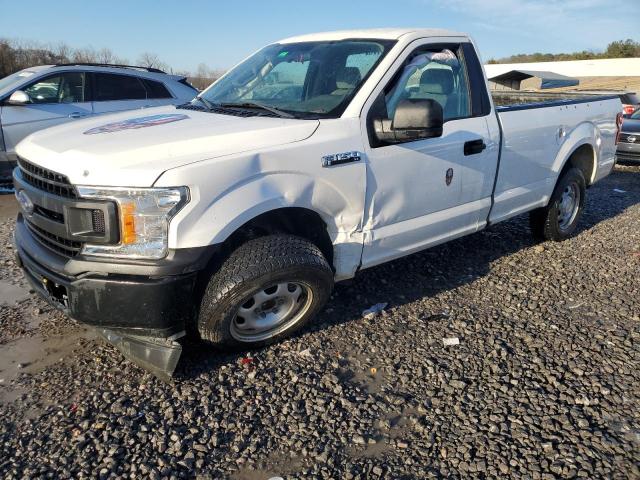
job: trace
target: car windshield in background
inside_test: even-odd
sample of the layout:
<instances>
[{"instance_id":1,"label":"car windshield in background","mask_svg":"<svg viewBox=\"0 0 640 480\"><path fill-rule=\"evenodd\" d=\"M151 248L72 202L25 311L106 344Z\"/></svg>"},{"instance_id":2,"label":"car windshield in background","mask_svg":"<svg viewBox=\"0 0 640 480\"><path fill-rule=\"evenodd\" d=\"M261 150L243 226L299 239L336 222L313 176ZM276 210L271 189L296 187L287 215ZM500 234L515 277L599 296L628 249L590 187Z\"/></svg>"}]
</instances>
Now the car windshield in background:
<instances>
[{"instance_id":1,"label":"car windshield in background","mask_svg":"<svg viewBox=\"0 0 640 480\"><path fill-rule=\"evenodd\" d=\"M637 94L633 93L628 93L626 94L622 94L620 97L622 103L625 104L632 105L636 105L640 104L640 99Z\"/></svg>"},{"instance_id":2,"label":"car windshield in background","mask_svg":"<svg viewBox=\"0 0 640 480\"><path fill-rule=\"evenodd\" d=\"M4 90L25 79L34 74L35 73L27 70L24 70L17 72L0 79L0 93L3 93L3 89Z\"/></svg>"},{"instance_id":3,"label":"car windshield in background","mask_svg":"<svg viewBox=\"0 0 640 480\"><path fill-rule=\"evenodd\" d=\"M242 105L246 108L256 107L268 107L301 118L327 118L340 116L363 82L393 45L393 41L373 40L345 40L329 42L307 42L270 45L261 50L236 67L200 95L210 104L228 107L233 104Z\"/></svg>"}]
</instances>

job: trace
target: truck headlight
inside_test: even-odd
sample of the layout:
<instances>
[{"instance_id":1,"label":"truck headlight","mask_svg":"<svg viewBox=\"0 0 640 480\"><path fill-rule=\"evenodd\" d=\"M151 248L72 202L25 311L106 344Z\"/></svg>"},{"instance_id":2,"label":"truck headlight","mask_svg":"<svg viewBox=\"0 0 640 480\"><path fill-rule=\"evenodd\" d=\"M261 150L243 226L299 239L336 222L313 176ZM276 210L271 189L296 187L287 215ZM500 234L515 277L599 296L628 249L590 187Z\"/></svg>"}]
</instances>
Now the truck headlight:
<instances>
[{"instance_id":1,"label":"truck headlight","mask_svg":"<svg viewBox=\"0 0 640 480\"><path fill-rule=\"evenodd\" d=\"M87 255L117 257L159 259L165 257L168 252L168 232L170 220L189 200L189 191L187 187L165 188L148 188L92 187L78 186L79 197L114 201L117 205L120 235L120 243L115 245L85 244L82 253Z\"/></svg>"}]
</instances>

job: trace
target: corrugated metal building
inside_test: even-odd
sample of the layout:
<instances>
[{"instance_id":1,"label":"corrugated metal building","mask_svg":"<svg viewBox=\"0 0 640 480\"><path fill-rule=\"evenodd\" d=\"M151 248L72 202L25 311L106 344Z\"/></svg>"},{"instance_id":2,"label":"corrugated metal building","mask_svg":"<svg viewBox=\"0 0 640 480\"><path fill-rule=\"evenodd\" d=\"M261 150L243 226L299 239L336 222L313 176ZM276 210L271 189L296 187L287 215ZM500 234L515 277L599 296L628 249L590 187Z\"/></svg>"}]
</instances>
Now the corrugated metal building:
<instances>
[{"instance_id":1,"label":"corrugated metal building","mask_svg":"<svg viewBox=\"0 0 640 480\"><path fill-rule=\"evenodd\" d=\"M491 90L537 90L575 86L579 84L579 80L552 72L544 71L522 70L511 70L502 74L488 78Z\"/></svg>"}]
</instances>

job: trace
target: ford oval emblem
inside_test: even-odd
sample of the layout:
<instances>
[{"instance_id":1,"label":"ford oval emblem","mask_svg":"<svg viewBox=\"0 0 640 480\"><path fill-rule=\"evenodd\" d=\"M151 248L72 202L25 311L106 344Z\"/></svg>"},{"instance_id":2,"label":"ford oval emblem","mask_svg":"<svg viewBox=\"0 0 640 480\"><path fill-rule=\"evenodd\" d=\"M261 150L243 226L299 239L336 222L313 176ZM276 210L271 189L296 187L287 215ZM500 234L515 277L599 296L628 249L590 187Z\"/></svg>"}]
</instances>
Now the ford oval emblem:
<instances>
[{"instance_id":1,"label":"ford oval emblem","mask_svg":"<svg viewBox=\"0 0 640 480\"><path fill-rule=\"evenodd\" d=\"M635 143L637 138L635 137L637 136L629 136L627 140L628 140L629 143Z\"/></svg>"},{"instance_id":2,"label":"ford oval emblem","mask_svg":"<svg viewBox=\"0 0 640 480\"><path fill-rule=\"evenodd\" d=\"M26 214L31 215L34 210L34 205L33 203L24 190L20 190L16 195L16 197L22 209Z\"/></svg>"},{"instance_id":3,"label":"ford oval emblem","mask_svg":"<svg viewBox=\"0 0 640 480\"><path fill-rule=\"evenodd\" d=\"M449 168L446 172L445 178L445 182L448 187L452 182L454 173L454 170L451 168Z\"/></svg>"}]
</instances>

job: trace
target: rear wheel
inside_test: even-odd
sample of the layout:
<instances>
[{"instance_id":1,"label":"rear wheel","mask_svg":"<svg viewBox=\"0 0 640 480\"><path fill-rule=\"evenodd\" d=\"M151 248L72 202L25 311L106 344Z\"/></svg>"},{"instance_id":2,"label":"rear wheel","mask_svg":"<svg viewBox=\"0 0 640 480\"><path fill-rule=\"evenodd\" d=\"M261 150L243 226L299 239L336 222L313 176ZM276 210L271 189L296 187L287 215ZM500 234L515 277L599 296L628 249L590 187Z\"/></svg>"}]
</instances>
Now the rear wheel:
<instances>
[{"instance_id":1,"label":"rear wheel","mask_svg":"<svg viewBox=\"0 0 640 480\"><path fill-rule=\"evenodd\" d=\"M562 241L571 236L575 231L583 210L586 193L586 183L581 170L574 168L567 169L557 183L549 203L546 207L535 210L530 213L530 227L535 238L539 240L545 240Z\"/></svg>"},{"instance_id":2,"label":"rear wheel","mask_svg":"<svg viewBox=\"0 0 640 480\"><path fill-rule=\"evenodd\" d=\"M201 338L219 347L227 349L240 349L272 343L291 334L302 327L317 314L329 298L333 284L333 273L328 263L318 248L304 239L290 235L271 235L248 241L236 249L210 279L201 302L198 320L198 330Z\"/></svg>"}]
</instances>

